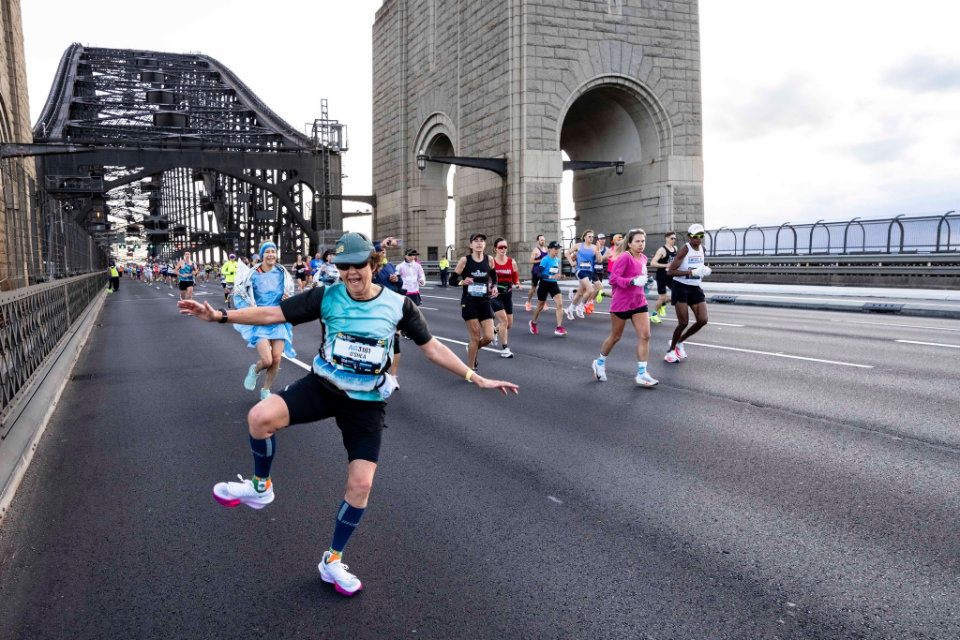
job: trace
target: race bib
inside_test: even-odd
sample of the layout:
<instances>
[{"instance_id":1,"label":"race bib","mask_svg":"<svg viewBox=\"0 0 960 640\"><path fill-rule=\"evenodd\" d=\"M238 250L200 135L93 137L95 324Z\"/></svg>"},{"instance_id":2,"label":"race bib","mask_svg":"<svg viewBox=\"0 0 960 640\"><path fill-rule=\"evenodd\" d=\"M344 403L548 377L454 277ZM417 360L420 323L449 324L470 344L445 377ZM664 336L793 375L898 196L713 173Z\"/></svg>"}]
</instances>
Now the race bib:
<instances>
[{"instance_id":1,"label":"race bib","mask_svg":"<svg viewBox=\"0 0 960 640\"><path fill-rule=\"evenodd\" d=\"M588 262L581 262L580 264L580 268L583 269L588 269L592 268L592 263Z\"/></svg>"},{"instance_id":2,"label":"race bib","mask_svg":"<svg viewBox=\"0 0 960 640\"><path fill-rule=\"evenodd\" d=\"M482 297L487 295L488 291L486 283L474 283L467 286L468 295L476 297Z\"/></svg>"},{"instance_id":3,"label":"race bib","mask_svg":"<svg viewBox=\"0 0 960 640\"><path fill-rule=\"evenodd\" d=\"M385 349L387 341L350 335L339 332L335 337L332 352L332 362L341 368L357 374L379 375L384 361Z\"/></svg>"}]
</instances>

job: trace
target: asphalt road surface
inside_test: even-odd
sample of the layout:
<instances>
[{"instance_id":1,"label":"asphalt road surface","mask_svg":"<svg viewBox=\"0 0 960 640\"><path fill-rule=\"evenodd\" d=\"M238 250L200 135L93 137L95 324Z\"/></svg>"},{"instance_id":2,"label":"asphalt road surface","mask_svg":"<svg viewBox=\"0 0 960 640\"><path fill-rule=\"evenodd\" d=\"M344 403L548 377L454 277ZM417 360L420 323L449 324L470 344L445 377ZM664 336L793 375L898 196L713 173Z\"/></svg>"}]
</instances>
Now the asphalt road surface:
<instances>
[{"instance_id":1,"label":"asphalt road surface","mask_svg":"<svg viewBox=\"0 0 960 640\"><path fill-rule=\"evenodd\" d=\"M606 302L589 318L567 322L568 337L553 337L551 316L541 316L541 336L527 332L528 314L519 303L510 344L516 358L481 352L480 374L518 382L519 397L480 390L429 363L411 341L403 341L399 391L390 399L381 460L369 508L346 550L345 561L364 583L364 591L346 599L320 580L316 565L328 545L345 482L346 457L332 420L281 432L273 472L277 500L262 511L223 508L210 496L213 483L253 473L245 416L259 396L241 386L254 355L234 329L177 315L173 290L125 281L106 304L0 531L0 638L960 638L960 464L957 381L960 377L960 321L710 305L711 324L691 340L688 359L673 366L662 361L673 320L653 327L650 373L661 381L655 390L634 387L636 340L629 329L607 362L608 383L596 383L589 368L609 327ZM457 289L425 289L423 311L434 334L465 358ZM320 342L317 324L294 329L299 362L309 364ZM297 362L284 361L276 390L306 373ZM197 296L219 306L218 286L200 285Z\"/></svg>"}]
</instances>

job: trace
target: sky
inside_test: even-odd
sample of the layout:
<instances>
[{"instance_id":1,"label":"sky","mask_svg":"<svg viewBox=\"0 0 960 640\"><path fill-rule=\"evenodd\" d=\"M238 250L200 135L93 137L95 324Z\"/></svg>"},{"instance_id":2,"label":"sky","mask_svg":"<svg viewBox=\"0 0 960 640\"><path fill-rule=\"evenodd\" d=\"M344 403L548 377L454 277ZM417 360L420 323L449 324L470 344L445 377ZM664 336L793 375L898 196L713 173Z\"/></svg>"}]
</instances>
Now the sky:
<instances>
[{"instance_id":1,"label":"sky","mask_svg":"<svg viewBox=\"0 0 960 640\"><path fill-rule=\"evenodd\" d=\"M960 53L955 30L960 21L960 3L952 0L914 0L908 4L864 0L809 0L789 3L766 0L700 0L705 211L706 225L712 228L928 213L960 209ZM300 130L320 114L321 98L328 99L330 117L348 125L349 150L344 157L343 193L371 193L372 85L371 37L374 18L382 0L352 0L342 3L313 0L283 0L273 12L250 0L166 0L158 5L115 0L21 0L32 121L38 118L63 51L74 41L91 46L206 53L227 66L275 112Z\"/></svg>"}]
</instances>

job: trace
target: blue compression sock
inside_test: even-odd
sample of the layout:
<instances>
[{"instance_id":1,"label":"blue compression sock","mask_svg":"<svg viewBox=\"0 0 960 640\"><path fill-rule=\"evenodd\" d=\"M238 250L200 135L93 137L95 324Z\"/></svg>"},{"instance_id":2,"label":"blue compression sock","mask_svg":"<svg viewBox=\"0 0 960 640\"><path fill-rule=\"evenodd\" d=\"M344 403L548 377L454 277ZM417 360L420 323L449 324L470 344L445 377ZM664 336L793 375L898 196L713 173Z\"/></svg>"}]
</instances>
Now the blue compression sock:
<instances>
[{"instance_id":1,"label":"blue compression sock","mask_svg":"<svg viewBox=\"0 0 960 640\"><path fill-rule=\"evenodd\" d=\"M264 440L255 439L251 434L250 438L251 446L251 450L254 456L255 472L255 476L265 479L270 477L270 470L275 451L275 434Z\"/></svg>"},{"instance_id":2,"label":"blue compression sock","mask_svg":"<svg viewBox=\"0 0 960 640\"><path fill-rule=\"evenodd\" d=\"M344 500L338 512L333 538L330 549L336 553L341 554L351 535L359 523L365 509L357 508L350 505Z\"/></svg>"},{"instance_id":3,"label":"blue compression sock","mask_svg":"<svg viewBox=\"0 0 960 640\"><path fill-rule=\"evenodd\" d=\"M641 375L645 373L647 369L647 362L645 361L642 361L638 362L638 375Z\"/></svg>"},{"instance_id":4,"label":"blue compression sock","mask_svg":"<svg viewBox=\"0 0 960 640\"><path fill-rule=\"evenodd\" d=\"M605 365L606 358L607 357L602 354L601 353L597 359L597 363L600 367Z\"/></svg>"}]
</instances>

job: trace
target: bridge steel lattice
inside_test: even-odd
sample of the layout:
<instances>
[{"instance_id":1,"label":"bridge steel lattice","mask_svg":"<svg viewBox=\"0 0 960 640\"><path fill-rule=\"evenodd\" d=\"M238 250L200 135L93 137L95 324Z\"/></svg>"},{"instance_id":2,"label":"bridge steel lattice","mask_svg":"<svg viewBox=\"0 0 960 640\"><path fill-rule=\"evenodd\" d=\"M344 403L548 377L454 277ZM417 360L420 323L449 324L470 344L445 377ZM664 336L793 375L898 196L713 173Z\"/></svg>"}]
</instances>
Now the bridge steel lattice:
<instances>
[{"instance_id":1,"label":"bridge steel lattice","mask_svg":"<svg viewBox=\"0 0 960 640\"><path fill-rule=\"evenodd\" d=\"M202 260L218 259L210 249L250 254L265 240L275 241L286 258L330 243L341 227L341 153L346 150L345 126L327 118L325 100L322 117L314 122L311 136L299 132L274 113L228 68L209 56L123 49L89 48L73 43L63 55L47 101L33 132L36 145L24 145L23 154L37 155L40 186L105 243L145 243L153 257L169 258L191 249L200 251Z\"/></svg>"}]
</instances>

